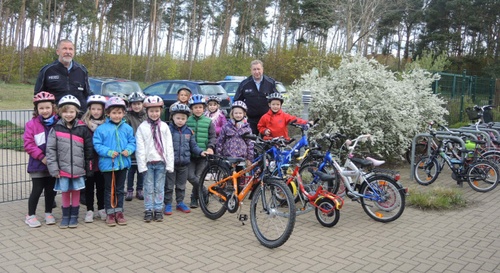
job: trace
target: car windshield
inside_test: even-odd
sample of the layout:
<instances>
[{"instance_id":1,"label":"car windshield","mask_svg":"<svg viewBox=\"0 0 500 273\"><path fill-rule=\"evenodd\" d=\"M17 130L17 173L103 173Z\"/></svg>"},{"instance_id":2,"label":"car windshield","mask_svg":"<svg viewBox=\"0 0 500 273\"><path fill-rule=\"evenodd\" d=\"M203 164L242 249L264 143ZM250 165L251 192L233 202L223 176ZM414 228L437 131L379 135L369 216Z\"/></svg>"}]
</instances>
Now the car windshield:
<instances>
[{"instance_id":1,"label":"car windshield","mask_svg":"<svg viewBox=\"0 0 500 273\"><path fill-rule=\"evenodd\" d=\"M102 94L106 96L110 96L114 95L118 93L122 93L126 95L129 95L134 92L142 92L141 88L140 87L137 82L131 81L114 81L110 82L107 82L103 83L102 88Z\"/></svg>"},{"instance_id":2,"label":"car windshield","mask_svg":"<svg viewBox=\"0 0 500 273\"><path fill-rule=\"evenodd\" d=\"M233 96L234 96L238 87L240 83L241 82L224 82L220 84L224 87L224 88L228 94L228 95Z\"/></svg>"},{"instance_id":3,"label":"car windshield","mask_svg":"<svg viewBox=\"0 0 500 273\"><path fill-rule=\"evenodd\" d=\"M206 96L217 95L222 95L226 94L225 90L224 89L221 85L217 84L210 85L202 84L201 86L200 84L201 94L202 94Z\"/></svg>"}]
</instances>

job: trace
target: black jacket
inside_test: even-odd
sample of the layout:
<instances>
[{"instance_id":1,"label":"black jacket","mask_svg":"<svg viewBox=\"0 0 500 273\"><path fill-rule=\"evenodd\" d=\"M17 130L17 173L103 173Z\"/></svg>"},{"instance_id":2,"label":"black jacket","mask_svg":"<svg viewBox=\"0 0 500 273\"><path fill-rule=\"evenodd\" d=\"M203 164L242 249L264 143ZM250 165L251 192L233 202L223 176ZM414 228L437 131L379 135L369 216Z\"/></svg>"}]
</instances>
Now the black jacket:
<instances>
[{"instance_id":1,"label":"black jacket","mask_svg":"<svg viewBox=\"0 0 500 273\"><path fill-rule=\"evenodd\" d=\"M267 76L263 75L262 81L260 85L260 91L258 91L255 83L252 76L249 76L248 78L241 82L236 92L234 97L234 101L244 101L248 108L247 115L250 119L257 119L257 120L269 110L267 99L267 95L277 92L275 80Z\"/></svg>"},{"instance_id":2,"label":"black jacket","mask_svg":"<svg viewBox=\"0 0 500 273\"><path fill-rule=\"evenodd\" d=\"M34 95L42 91L46 91L54 95L57 103L64 95L74 95L81 103L80 111L86 111L87 106L86 102L90 91L87 69L82 65L74 61L71 69L68 74L67 68L60 62L57 60L52 63L46 65L40 70L34 90Z\"/></svg>"}]
</instances>

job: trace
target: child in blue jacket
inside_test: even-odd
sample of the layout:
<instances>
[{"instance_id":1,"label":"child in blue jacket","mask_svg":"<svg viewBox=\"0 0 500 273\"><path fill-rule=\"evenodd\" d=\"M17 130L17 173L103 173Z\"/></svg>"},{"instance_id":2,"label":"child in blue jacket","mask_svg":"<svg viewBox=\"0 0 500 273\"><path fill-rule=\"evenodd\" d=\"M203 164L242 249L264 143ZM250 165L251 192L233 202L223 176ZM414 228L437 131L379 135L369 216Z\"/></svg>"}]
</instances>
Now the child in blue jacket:
<instances>
[{"instance_id":1,"label":"child in blue jacket","mask_svg":"<svg viewBox=\"0 0 500 273\"><path fill-rule=\"evenodd\" d=\"M174 172L166 174L165 192L164 205L165 203L164 215L172 215L172 200L174 187L175 185L176 202L177 204L176 209L185 213L191 212L187 205L183 202L185 194L185 188L188 175L188 168L191 158L191 154L195 155L206 156L206 152L201 149L197 144L194 135L194 133L186 124L187 119L191 112L187 105L181 104L177 104L170 109L172 121L169 126L171 131L174 150Z\"/></svg>"},{"instance_id":2,"label":"child in blue jacket","mask_svg":"<svg viewBox=\"0 0 500 273\"><path fill-rule=\"evenodd\" d=\"M99 156L99 168L103 175L105 180L105 207L107 215L106 222L107 226L123 225L127 224L123 212L124 189L127 172L131 165L131 154L136 150L136 141L134 135L133 128L125 122L126 105L123 99L116 97L112 97L106 102L105 109L107 117L106 122L99 126L95 130L93 138L94 148Z\"/></svg>"}]
</instances>

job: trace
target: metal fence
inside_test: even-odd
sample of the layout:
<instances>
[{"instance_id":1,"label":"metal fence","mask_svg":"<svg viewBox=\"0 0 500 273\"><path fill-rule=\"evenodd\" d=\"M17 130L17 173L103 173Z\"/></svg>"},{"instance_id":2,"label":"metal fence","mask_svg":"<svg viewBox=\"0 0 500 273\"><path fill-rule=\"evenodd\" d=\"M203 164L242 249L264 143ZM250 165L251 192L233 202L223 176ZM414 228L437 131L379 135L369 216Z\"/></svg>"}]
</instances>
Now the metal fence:
<instances>
[{"instance_id":1,"label":"metal fence","mask_svg":"<svg viewBox=\"0 0 500 273\"><path fill-rule=\"evenodd\" d=\"M27 172L27 166L29 157L23 148L23 141L22 136L24 132L25 123L31 119L33 110L20 110L4 111L0 110L0 199L0 203L28 198L31 191L31 179Z\"/></svg>"},{"instance_id":2,"label":"metal fence","mask_svg":"<svg viewBox=\"0 0 500 273\"><path fill-rule=\"evenodd\" d=\"M464 111L468 104L472 103L478 105L482 105L493 104L495 100L495 79L491 78L467 75L465 69L462 74L439 73L441 75L441 79L435 82L432 87L435 94L441 94L448 102L448 109L450 112L450 116L448 121L452 124L456 122L467 121L467 116Z\"/></svg>"}]
</instances>

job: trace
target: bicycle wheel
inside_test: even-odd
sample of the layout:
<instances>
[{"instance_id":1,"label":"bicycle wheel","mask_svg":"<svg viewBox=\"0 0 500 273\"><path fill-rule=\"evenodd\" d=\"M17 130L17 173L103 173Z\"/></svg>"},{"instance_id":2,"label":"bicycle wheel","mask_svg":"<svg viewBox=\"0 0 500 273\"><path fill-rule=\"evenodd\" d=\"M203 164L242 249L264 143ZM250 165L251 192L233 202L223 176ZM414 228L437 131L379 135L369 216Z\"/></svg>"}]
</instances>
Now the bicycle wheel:
<instances>
[{"instance_id":1,"label":"bicycle wheel","mask_svg":"<svg viewBox=\"0 0 500 273\"><path fill-rule=\"evenodd\" d=\"M376 175L368 178L367 182L362 184L360 191L365 197L361 199L361 204L365 213L373 219L380 222L390 222L395 220L401 216L405 208L405 195L402 191L402 189L391 177L380 175ZM381 198L377 200L377 196Z\"/></svg>"},{"instance_id":2,"label":"bicycle wheel","mask_svg":"<svg viewBox=\"0 0 500 273\"><path fill-rule=\"evenodd\" d=\"M340 216L339 210L335 207L335 203L331 200L327 198L321 198L320 200L316 202L317 206L315 209L315 214L317 219L320 224L326 227L332 227L336 225L339 220Z\"/></svg>"},{"instance_id":3,"label":"bicycle wheel","mask_svg":"<svg viewBox=\"0 0 500 273\"><path fill-rule=\"evenodd\" d=\"M263 245L269 248L275 248L284 244L290 236L294 227L296 214L295 205L292 194L287 186L283 183L282 179L270 178L256 188L252 198L250 209L250 218L253 231L259 242ZM281 194L282 198L278 198Z\"/></svg>"},{"instance_id":4,"label":"bicycle wheel","mask_svg":"<svg viewBox=\"0 0 500 273\"><path fill-rule=\"evenodd\" d=\"M487 192L493 190L498 184L500 177L499 171L495 164L488 161L479 161L470 165L467 171L467 180L470 187L476 191L481 192Z\"/></svg>"},{"instance_id":5,"label":"bicycle wheel","mask_svg":"<svg viewBox=\"0 0 500 273\"><path fill-rule=\"evenodd\" d=\"M340 185L340 180L339 175L335 175L335 179L332 181L322 181L316 178L314 174L318 169L320 162L309 161L311 162L301 165L299 170L299 174L305 187L309 187L310 191L316 191L318 184L319 186L320 182L324 189L339 196L338 192ZM337 172L334 167L327 163L321 171L330 175L337 174ZM300 201L298 195L295 199L296 202ZM315 178L317 181L316 183Z\"/></svg>"},{"instance_id":6,"label":"bicycle wheel","mask_svg":"<svg viewBox=\"0 0 500 273\"><path fill-rule=\"evenodd\" d=\"M205 216L213 220L220 218L226 211L225 201L219 197L212 193L208 191L209 186L222 179L230 176L229 171L225 168L221 166L214 164L209 164L204 170L200 176L199 185L199 199L200 207ZM232 186L228 180L228 183L221 184L213 188L216 192L223 194L227 194L234 191Z\"/></svg>"},{"instance_id":7,"label":"bicycle wheel","mask_svg":"<svg viewBox=\"0 0 500 273\"><path fill-rule=\"evenodd\" d=\"M437 178L439 174L439 163L435 158L431 157L423 157L415 164L414 171L414 176L416 181L421 185L427 186L433 183Z\"/></svg>"}]
</instances>

